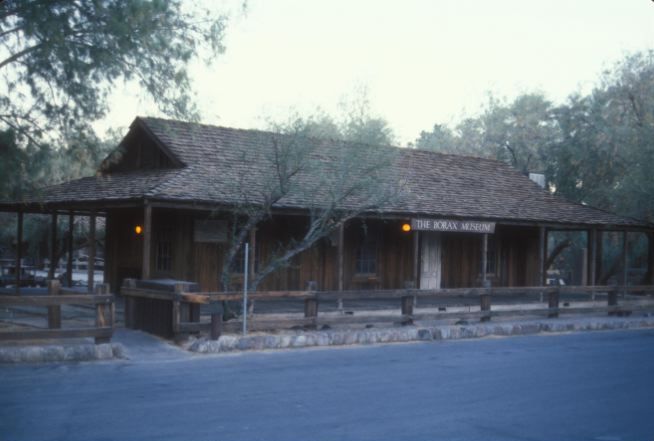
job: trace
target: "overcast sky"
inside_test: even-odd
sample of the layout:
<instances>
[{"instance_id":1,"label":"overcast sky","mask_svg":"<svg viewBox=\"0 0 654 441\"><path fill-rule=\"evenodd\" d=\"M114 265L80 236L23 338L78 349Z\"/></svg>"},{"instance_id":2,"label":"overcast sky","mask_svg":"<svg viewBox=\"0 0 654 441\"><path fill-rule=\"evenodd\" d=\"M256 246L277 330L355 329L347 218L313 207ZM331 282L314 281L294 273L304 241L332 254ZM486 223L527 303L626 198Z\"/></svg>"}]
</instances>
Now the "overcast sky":
<instances>
[{"instance_id":1,"label":"overcast sky","mask_svg":"<svg viewBox=\"0 0 654 441\"><path fill-rule=\"evenodd\" d=\"M523 92L540 91L559 103L573 92L590 90L601 72L627 53L654 48L654 3L650 0L321 0L249 0L246 16L236 14L231 20L225 39L226 53L210 68L198 65L192 69L204 122L240 128L264 128L266 117L282 119L294 108L308 113L317 107L331 113L337 112L339 101L359 88L366 86L374 112L388 120L400 144L415 140L421 130L428 130L436 123L454 123L464 114L474 114L484 102L488 93L510 99ZM136 115L157 115L152 104L136 97L135 89L121 87L116 90L110 115L99 128L127 126Z\"/></svg>"}]
</instances>

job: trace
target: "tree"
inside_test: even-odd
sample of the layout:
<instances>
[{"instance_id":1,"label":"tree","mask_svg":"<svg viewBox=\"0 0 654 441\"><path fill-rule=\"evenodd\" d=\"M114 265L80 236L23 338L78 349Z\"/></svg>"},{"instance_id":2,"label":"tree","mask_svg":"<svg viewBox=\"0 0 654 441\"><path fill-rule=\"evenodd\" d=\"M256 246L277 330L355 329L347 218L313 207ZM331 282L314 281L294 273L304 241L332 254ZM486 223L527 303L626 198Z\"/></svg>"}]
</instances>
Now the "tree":
<instances>
[{"instance_id":1,"label":"tree","mask_svg":"<svg viewBox=\"0 0 654 441\"><path fill-rule=\"evenodd\" d=\"M430 132L422 131L412 146L419 149L438 151L444 153L457 153L457 148L459 139L452 131L450 128L443 124L435 124Z\"/></svg>"},{"instance_id":2,"label":"tree","mask_svg":"<svg viewBox=\"0 0 654 441\"><path fill-rule=\"evenodd\" d=\"M373 113L371 106L370 95L370 91L366 86L361 86L356 88L352 94L343 98L339 104L340 112L342 116L337 124L339 126L341 134L340 139L358 143L363 143L380 146L385 145L393 145L396 141L393 131L386 120L382 117Z\"/></svg>"},{"instance_id":3,"label":"tree","mask_svg":"<svg viewBox=\"0 0 654 441\"><path fill-rule=\"evenodd\" d=\"M371 108L368 89L364 87L358 87L352 94L344 96L338 105L339 111L337 116L330 115L320 108L309 114L302 114L296 111L291 112L285 121L268 118L267 125L270 130L282 133L300 133L304 136L325 139L346 141L361 144L380 146L390 146L396 143L395 135L387 120L381 116L374 114Z\"/></svg>"},{"instance_id":4,"label":"tree","mask_svg":"<svg viewBox=\"0 0 654 441\"><path fill-rule=\"evenodd\" d=\"M0 122L5 129L11 128L20 141L41 142L44 136L55 133L64 138L72 131L90 131L89 124L103 116L107 109L107 97L115 83L120 80L135 80L155 99L162 112L177 118L194 118L196 114L191 98L191 83L187 69L187 63L206 49L209 58L223 51L222 41L226 17L206 13L202 17L187 9L187 4L179 0L6 0L0 3L0 74L3 80L0 90Z\"/></svg>"},{"instance_id":5,"label":"tree","mask_svg":"<svg viewBox=\"0 0 654 441\"><path fill-rule=\"evenodd\" d=\"M435 124L431 132L422 132L414 145L419 148L450 153L492 158L506 162L524 173L543 170L545 166L545 157L549 148L559 137L557 121L554 117L552 104L541 94L522 94L509 104L491 96L478 117L469 117L462 120L452 132L446 125Z\"/></svg>"},{"instance_id":6,"label":"tree","mask_svg":"<svg viewBox=\"0 0 654 441\"><path fill-rule=\"evenodd\" d=\"M587 96L572 96L567 104L557 109L557 118L563 138L550 152L548 170L557 192L575 200L622 214L652 221L654 217L654 202L651 197L654 191L650 168L654 160L654 51L629 55L603 74L601 83Z\"/></svg>"},{"instance_id":7,"label":"tree","mask_svg":"<svg viewBox=\"0 0 654 441\"><path fill-rule=\"evenodd\" d=\"M147 93L154 97L162 112L181 119L194 119L197 115L192 100L191 82L187 70L188 62L202 54L210 58L224 51L221 44L226 22L225 17L209 13L180 0L0 0L0 144L0 199L18 199L26 192L60 180L75 178L93 172L107 151L107 140L101 141L90 126L107 112L107 98L114 85L121 80L138 82ZM6 236L4 227L0 227L0 235ZM2 225L12 224L3 219Z\"/></svg>"},{"instance_id":8,"label":"tree","mask_svg":"<svg viewBox=\"0 0 654 441\"><path fill-rule=\"evenodd\" d=\"M377 210L380 206L396 197L401 189L392 166L398 149L362 144L323 140L307 137L315 127L309 124L305 128L294 125L283 128L285 133L278 133L270 136L263 148L246 150L241 153L243 161L259 165L258 170L263 174L254 183L248 175L243 175L241 181L235 182L233 191L238 195L235 205L231 212L231 239L223 260L220 280L224 290L230 290L232 268L237 257L252 230L273 216L277 209L289 203L300 203L304 208L307 220L305 229L296 236L285 243L280 243L277 250L265 262L261 262L251 286L253 290L267 277L274 272L291 264L294 257L306 250L349 220L364 213Z\"/></svg>"}]
</instances>

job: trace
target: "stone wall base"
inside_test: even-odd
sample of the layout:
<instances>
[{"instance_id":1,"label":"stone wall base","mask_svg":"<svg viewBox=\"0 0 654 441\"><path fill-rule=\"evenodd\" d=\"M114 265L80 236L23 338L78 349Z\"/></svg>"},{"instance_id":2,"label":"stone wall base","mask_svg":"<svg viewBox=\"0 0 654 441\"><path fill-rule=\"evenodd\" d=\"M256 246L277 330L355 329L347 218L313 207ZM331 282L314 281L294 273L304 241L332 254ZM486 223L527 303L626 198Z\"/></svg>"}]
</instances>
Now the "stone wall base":
<instances>
[{"instance_id":1,"label":"stone wall base","mask_svg":"<svg viewBox=\"0 0 654 441\"><path fill-rule=\"evenodd\" d=\"M528 335L543 333L556 333L607 330L654 328L654 317L640 317L618 318L613 317L599 318L556 319L458 325L410 326L403 327L313 331L297 331L293 333L265 334L255 334L246 336L224 335L214 341L204 338L191 338L182 346L187 350L198 353L221 353L237 351L283 349L353 345L378 344L423 341L451 340L499 336Z\"/></svg>"}]
</instances>

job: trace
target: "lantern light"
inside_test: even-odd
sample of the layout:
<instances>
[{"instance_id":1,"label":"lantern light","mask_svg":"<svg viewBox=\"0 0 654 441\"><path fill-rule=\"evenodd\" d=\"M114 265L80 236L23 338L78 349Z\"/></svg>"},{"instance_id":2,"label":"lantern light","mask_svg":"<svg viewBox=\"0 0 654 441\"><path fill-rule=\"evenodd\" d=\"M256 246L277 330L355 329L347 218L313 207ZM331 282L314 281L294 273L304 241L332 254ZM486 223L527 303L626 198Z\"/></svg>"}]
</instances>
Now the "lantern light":
<instances>
[{"instance_id":1,"label":"lantern light","mask_svg":"<svg viewBox=\"0 0 654 441\"><path fill-rule=\"evenodd\" d=\"M143 229L140 225L136 225L134 229L135 233L138 235L140 235L142 233Z\"/></svg>"},{"instance_id":2,"label":"lantern light","mask_svg":"<svg viewBox=\"0 0 654 441\"><path fill-rule=\"evenodd\" d=\"M402 224L402 230L403 232L407 232L411 231L411 225L409 223L406 223Z\"/></svg>"}]
</instances>

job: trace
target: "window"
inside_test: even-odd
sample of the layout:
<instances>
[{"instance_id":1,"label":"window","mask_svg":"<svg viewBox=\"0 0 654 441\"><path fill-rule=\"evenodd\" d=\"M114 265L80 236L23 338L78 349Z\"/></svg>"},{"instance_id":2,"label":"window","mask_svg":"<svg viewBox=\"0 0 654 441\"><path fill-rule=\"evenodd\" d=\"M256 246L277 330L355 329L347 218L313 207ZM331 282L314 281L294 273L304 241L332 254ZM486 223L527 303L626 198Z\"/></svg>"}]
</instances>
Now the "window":
<instances>
[{"instance_id":1,"label":"window","mask_svg":"<svg viewBox=\"0 0 654 441\"><path fill-rule=\"evenodd\" d=\"M156 270L166 272L171 271L172 265L172 228L167 226L161 228L157 235L156 248Z\"/></svg>"},{"instance_id":2,"label":"window","mask_svg":"<svg viewBox=\"0 0 654 441\"><path fill-rule=\"evenodd\" d=\"M376 274L377 270L377 244L371 236L367 235L362 244L357 248L356 259L356 274Z\"/></svg>"}]
</instances>

